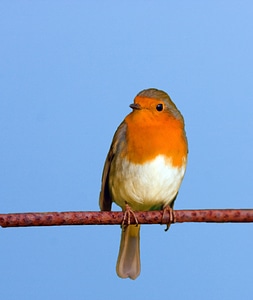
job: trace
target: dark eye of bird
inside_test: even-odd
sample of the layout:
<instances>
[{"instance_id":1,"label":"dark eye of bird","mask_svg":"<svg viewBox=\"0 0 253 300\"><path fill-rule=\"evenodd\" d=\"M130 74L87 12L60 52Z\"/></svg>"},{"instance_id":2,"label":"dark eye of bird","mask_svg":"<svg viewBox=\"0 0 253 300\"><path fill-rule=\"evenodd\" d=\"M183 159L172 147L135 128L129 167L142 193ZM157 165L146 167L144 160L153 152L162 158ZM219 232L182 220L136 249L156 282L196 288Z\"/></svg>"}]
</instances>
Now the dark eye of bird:
<instances>
[{"instance_id":1,"label":"dark eye of bird","mask_svg":"<svg viewBox=\"0 0 253 300\"><path fill-rule=\"evenodd\" d=\"M158 111L162 111L163 109L163 104L158 104L156 107L157 112Z\"/></svg>"}]
</instances>

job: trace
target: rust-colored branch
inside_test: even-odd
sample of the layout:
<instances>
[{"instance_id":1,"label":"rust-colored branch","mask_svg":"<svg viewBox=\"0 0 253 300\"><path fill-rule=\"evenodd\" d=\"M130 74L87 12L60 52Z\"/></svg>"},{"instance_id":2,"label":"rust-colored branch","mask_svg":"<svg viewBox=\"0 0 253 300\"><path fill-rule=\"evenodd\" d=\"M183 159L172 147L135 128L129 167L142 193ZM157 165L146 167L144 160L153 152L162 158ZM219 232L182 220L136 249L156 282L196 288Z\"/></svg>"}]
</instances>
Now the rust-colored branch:
<instances>
[{"instance_id":1,"label":"rust-colored branch","mask_svg":"<svg viewBox=\"0 0 253 300\"><path fill-rule=\"evenodd\" d=\"M16 227L39 226L49 226L72 225L118 225L122 223L123 217L123 212L48 212L44 213L20 213L0 214L0 227ZM213 222L217 223L232 222L253 222L253 209L212 209L208 210L174 210L175 222L179 223L188 222ZM163 213L163 211L150 211L146 212L134 212L138 220L139 224L165 224L169 223L169 215ZM134 218L131 216L131 223L135 224Z\"/></svg>"}]
</instances>

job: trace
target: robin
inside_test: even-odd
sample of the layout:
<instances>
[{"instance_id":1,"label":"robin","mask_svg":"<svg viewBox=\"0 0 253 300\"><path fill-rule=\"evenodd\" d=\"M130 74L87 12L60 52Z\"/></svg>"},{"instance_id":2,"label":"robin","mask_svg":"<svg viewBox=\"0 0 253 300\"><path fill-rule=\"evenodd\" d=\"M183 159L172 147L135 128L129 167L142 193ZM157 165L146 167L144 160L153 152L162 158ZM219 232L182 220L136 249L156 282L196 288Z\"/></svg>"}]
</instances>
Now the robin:
<instances>
[{"instance_id":1,"label":"robin","mask_svg":"<svg viewBox=\"0 0 253 300\"><path fill-rule=\"evenodd\" d=\"M102 184L99 202L101 211L110 211L113 202L120 206L124 212L159 210L164 209L173 209L174 202L177 196L179 188L184 176L187 162L188 145L184 125L184 119L180 112L170 98L167 93L161 90L152 88L141 91L135 98L134 103L129 106L134 110L128 114L118 128L113 138L111 146L105 162L102 178ZM136 279L140 273L140 225L130 225L122 226L121 240L116 269L118 276L122 278L127 278Z\"/></svg>"}]
</instances>

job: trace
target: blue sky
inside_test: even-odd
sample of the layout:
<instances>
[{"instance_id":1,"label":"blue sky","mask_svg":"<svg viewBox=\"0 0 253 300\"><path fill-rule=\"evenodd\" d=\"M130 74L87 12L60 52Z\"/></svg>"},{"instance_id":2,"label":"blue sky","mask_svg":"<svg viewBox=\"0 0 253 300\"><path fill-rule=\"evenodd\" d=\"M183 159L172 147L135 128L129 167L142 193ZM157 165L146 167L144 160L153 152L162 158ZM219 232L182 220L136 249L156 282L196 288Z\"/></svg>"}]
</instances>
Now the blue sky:
<instances>
[{"instance_id":1,"label":"blue sky","mask_svg":"<svg viewBox=\"0 0 253 300\"><path fill-rule=\"evenodd\" d=\"M184 115L190 151L187 172L174 209L227 208L251 208L253 196L252 174L253 160L253 101L253 5L250 1L14 1L0 1L0 76L1 80L0 97L0 195L1 213L42 211L98 210L98 198L103 165L113 134L125 115L131 111L129 105L139 91L151 87L162 89L168 93ZM249 299L253 291L252 280L252 224L174 224L166 234L163 226L152 225L141 226L141 251L142 269L140 277L136 281L118 279L115 272L120 235L120 226L88 226L40 228L13 228L0 230L1 258L0 297L4 299L115 299L154 299L159 298L190 299Z\"/></svg>"}]
</instances>

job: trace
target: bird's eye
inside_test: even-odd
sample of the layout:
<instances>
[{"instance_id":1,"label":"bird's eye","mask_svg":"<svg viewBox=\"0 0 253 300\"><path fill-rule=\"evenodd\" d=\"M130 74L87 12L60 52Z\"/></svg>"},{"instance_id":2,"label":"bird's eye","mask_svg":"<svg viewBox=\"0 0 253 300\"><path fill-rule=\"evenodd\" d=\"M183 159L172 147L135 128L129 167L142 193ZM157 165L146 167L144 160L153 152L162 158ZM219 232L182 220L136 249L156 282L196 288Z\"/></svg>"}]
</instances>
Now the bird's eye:
<instances>
[{"instance_id":1,"label":"bird's eye","mask_svg":"<svg viewBox=\"0 0 253 300\"><path fill-rule=\"evenodd\" d=\"M157 112L158 111L162 111L163 109L163 104L158 104L156 107Z\"/></svg>"}]
</instances>

